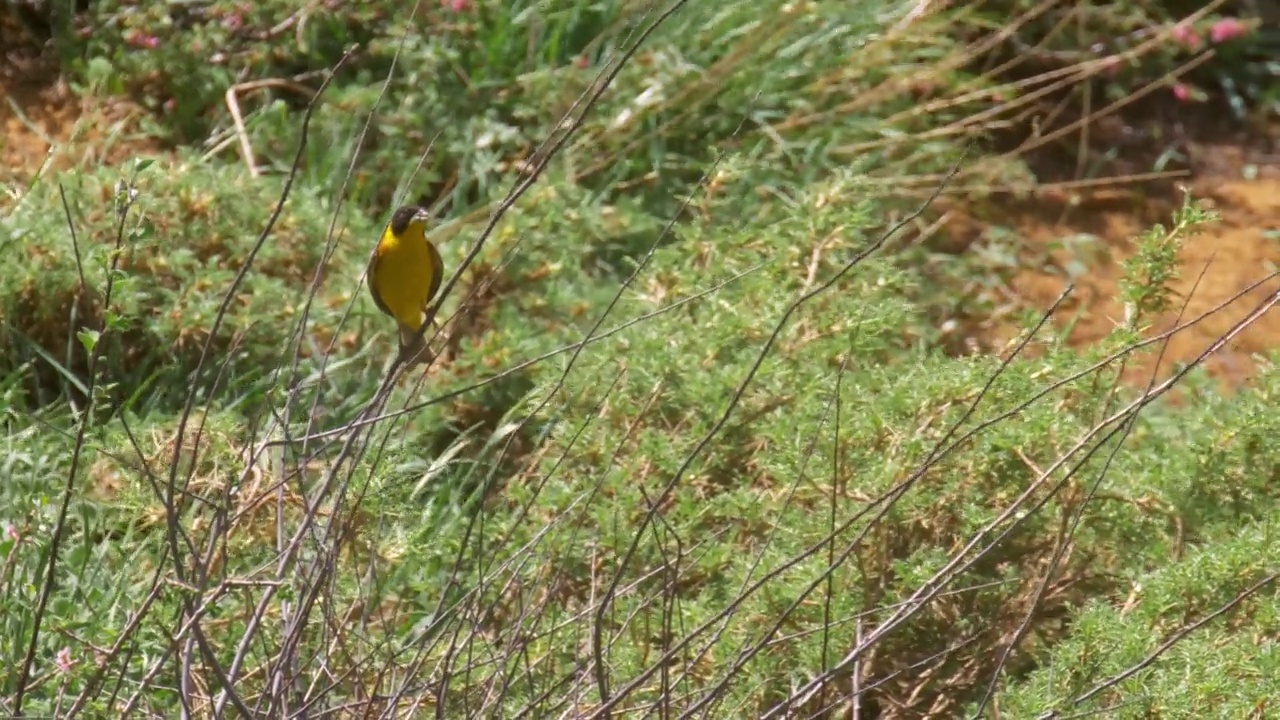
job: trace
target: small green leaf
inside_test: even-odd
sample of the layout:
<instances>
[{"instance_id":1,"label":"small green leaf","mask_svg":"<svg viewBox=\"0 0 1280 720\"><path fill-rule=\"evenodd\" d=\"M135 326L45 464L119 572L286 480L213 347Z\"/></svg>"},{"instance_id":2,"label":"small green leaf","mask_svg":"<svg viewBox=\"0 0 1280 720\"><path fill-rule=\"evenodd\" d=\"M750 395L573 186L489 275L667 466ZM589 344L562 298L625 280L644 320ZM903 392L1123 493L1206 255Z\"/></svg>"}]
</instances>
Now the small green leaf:
<instances>
[{"instance_id":1,"label":"small green leaf","mask_svg":"<svg viewBox=\"0 0 1280 720\"><path fill-rule=\"evenodd\" d=\"M82 330L76 333L82 345L88 352L92 353L100 337L100 332L93 330Z\"/></svg>"},{"instance_id":2,"label":"small green leaf","mask_svg":"<svg viewBox=\"0 0 1280 720\"><path fill-rule=\"evenodd\" d=\"M89 61L86 69L86 73L91 85L106 82L114 72L114 68L109 60L102 57L95 57Z\"/></svg>"}]
</instances>

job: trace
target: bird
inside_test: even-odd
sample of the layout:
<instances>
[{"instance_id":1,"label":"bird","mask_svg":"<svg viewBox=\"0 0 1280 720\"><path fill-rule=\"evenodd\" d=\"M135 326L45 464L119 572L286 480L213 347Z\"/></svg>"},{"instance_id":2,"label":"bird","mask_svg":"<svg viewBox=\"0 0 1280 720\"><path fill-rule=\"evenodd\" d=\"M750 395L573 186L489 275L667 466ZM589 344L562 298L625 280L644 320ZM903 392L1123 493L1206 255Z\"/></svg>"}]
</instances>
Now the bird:
<instances>
[{"instance_id":1,"label":"bird","mask_svg":"<svg viewBox=\"0 0 1280 720\"><path fill-rule=\"evenodd\" d=\"M399 350L402 360L413 363L431 360L426 341L421 330L427 316L428 307L439 290L444 274L442 259L436 247L427 237L426 228L430 215L427 209L414 206L401 206L394 211L378 242L368 267L368 285L373 301L380 311L396 320L399 328Z\"/></svg>"}]
</instances>

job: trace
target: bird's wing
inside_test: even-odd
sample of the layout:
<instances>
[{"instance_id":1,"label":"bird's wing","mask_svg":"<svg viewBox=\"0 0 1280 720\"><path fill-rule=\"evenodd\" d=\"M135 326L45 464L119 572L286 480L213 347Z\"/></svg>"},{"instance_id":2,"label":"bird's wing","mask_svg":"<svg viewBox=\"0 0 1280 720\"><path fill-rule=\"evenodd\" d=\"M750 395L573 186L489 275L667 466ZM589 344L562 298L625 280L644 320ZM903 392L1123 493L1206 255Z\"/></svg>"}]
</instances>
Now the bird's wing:
<instances>
[{"instance_id":1,"label":"bird's wing","mask_svg":"<svg viewBox=\"0 0 1280 720\"><path fill-rule=\"evenodd\" d=\"M381 298L378 291L377 270L378 256L375 252L369 264L367 272L367 284L373 300L378 309L383 313L394 318L394 315Z\"/></svg>"},{"instance_id":2,"label":"bird's wing","mask_svg":"<svg viewBox=\"0 0 1280 720\"><path fill-rule=\"evenodd\" d=\"M443 280L444 272L442 260L438 250L433 243L428 240L426 241L432 262L432 274L430 287L424 305L429 305L432 300L438 292Z\"/></svg>"}]
</instances>

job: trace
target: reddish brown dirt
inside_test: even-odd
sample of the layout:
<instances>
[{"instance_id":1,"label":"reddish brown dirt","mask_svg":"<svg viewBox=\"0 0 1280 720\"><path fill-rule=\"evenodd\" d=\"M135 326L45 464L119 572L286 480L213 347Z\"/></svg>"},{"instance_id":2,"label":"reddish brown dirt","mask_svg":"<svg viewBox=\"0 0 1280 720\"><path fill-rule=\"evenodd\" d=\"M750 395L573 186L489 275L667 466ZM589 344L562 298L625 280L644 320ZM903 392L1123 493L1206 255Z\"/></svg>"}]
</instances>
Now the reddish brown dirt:
<instances>
[{"instance_id":1,"label":"reddish brown dirt","mask_svg":"<svg viewBox=\"0 0 1280 720\"><path fill-rule=\"evenodd\" d=\"M100 163L116 163L133 156L158 152L161 144L139 132L142 111L130 102L118 100L103 101L76 96L59 76L56 63L10 14L0 13L0 183L16 185L19 189L36 177L48 159L45 174L77 166L87 167Z\"/></svg>"},{"instance_id":2,"label":"reddish brown dirt","mask_svg":"<svg viewBox=\"0 0 1280 720\"><path fill-rule=\"evenodd\" d=\"M1198 146L1196 175L1188 184L1193 199L1207 199L1222 218L1186 242L1181 253L1180 278L1173 284L1185 305L1182 324L1224 303L1239 292L1280 269L1280 240L1268 234L1280 230L1280 166L1270 159L1250 156L1236 146ZM1112 190L1076 198L1071 204L1042 199L1002 210L1001 217L982 222L964 216L958 223L959 233L975 240L993 220L1014 231L1034 254L1057 240L1086 232L1100 238L1109 250L1109 258L1091 264L1087 275L1076 280L1076 289L1057 316L1059 328L1073 324L1068 341L1077 348L1092 344L1112 331L1123 319L1124 311L1118 292L1122 261L1132 255L1135 240L1156 222L1169 227L1175 200L1143 198L1134 192ZM1193 360L1280 287L1280 281L1274 278L1227 307L1173 337L1163 355L1157 375L1164 378L1174 364ZM1280 309L1263 315L1206 362L1206 368L1229 389L1247 381L1256 369L1257 355L1280 347ZM1067 286L1064 275L1035 262L1016 273L1010 284L1012 303L1025 307L1046 310ZM986 346L1002 347L1015 331L1010 324L996 321L982 331ZM1126 367L1125 380L1144 385L1152 376L1154 356ZM1168 330L1177 320L1177 312L1170 312L1155 325L1153 332ZM1049 254L1061 267L1069 258L1058 250ZM1243 180L1244 168L1254 167L1255 177Z\"/></svg>"}]
</instances>

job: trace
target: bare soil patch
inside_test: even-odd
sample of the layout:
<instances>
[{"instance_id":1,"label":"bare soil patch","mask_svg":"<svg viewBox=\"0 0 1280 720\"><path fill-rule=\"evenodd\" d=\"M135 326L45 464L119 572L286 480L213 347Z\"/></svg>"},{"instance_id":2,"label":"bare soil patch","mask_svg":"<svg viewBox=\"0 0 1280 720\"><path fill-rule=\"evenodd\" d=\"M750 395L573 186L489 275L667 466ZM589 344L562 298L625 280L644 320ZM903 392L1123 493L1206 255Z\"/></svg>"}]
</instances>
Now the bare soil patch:
<instances>
[{"instance_id":1,"label":"bare soil patch","mask_svg":"<svg viewBox=\"0 0 1280 720\"><path fill-rule=\"evenodd\" d=\"M24 185L35 179L42 171L46 173L99 163L117 163L130 157L161 152L162 145L141 131L142 109L127 101L76 96L60 75L56 61L41 43L29 34L14 13L0 10L0 183Z\"/></svg>"},{"instance_id":2,"label":"bare soil patch","mask_svg":"<svg viewBox=\"0 0 1280 720\"><path fill-rule=\"evenodd\" d=\"M1015 272L1008 285L1011 306L1047 310L1069 283L1061 268L1072 260L1069 252L1051 247L1062 239L1085 234L1095 236L1106 250L1104 260L1091 263L1055 320L1059 329L1068 329L1071 346L1085 347L1103 338L1123 321L1124 311L1119 291L1123 261L1132 256L1137 239L1156 222L1168 227L1183 189L1189 190L1193 199L1208 200L1222 218L1186 242L1180 257L1180 276L1174 287L1186 303L1182 324L1228 301L1231 297L1280 269L1280 155L1275 154L1275 140L1254 135L1248 141L1238 136L1227 141L1186 141L1181 148L1190 159L1191 178L1164 188L1123 187L1076 194L1069 198L1048 193L1024 202L1002 202L956 218L951 231L966 247L994 227L1012 231L1021 241L1028 262ZM1152 367L1154 357L1128 364L1125 381L1145 385L1156 371L1163 378L1175 364L1193 360L1280 286L1280 279L1272 278L1235 303L1173 336L1156 369ZM1280 311L1265 314L1208 361L1205 368L1227 388L1237 388L1254 375L1260 355L1280 347ZM1013 323L992 318L977 330L980 347L1000 348L1018 331ZM1179 320L1175 312L1158 321L1152 332L1168 330Z\"/></svg>"}]
</instances>

